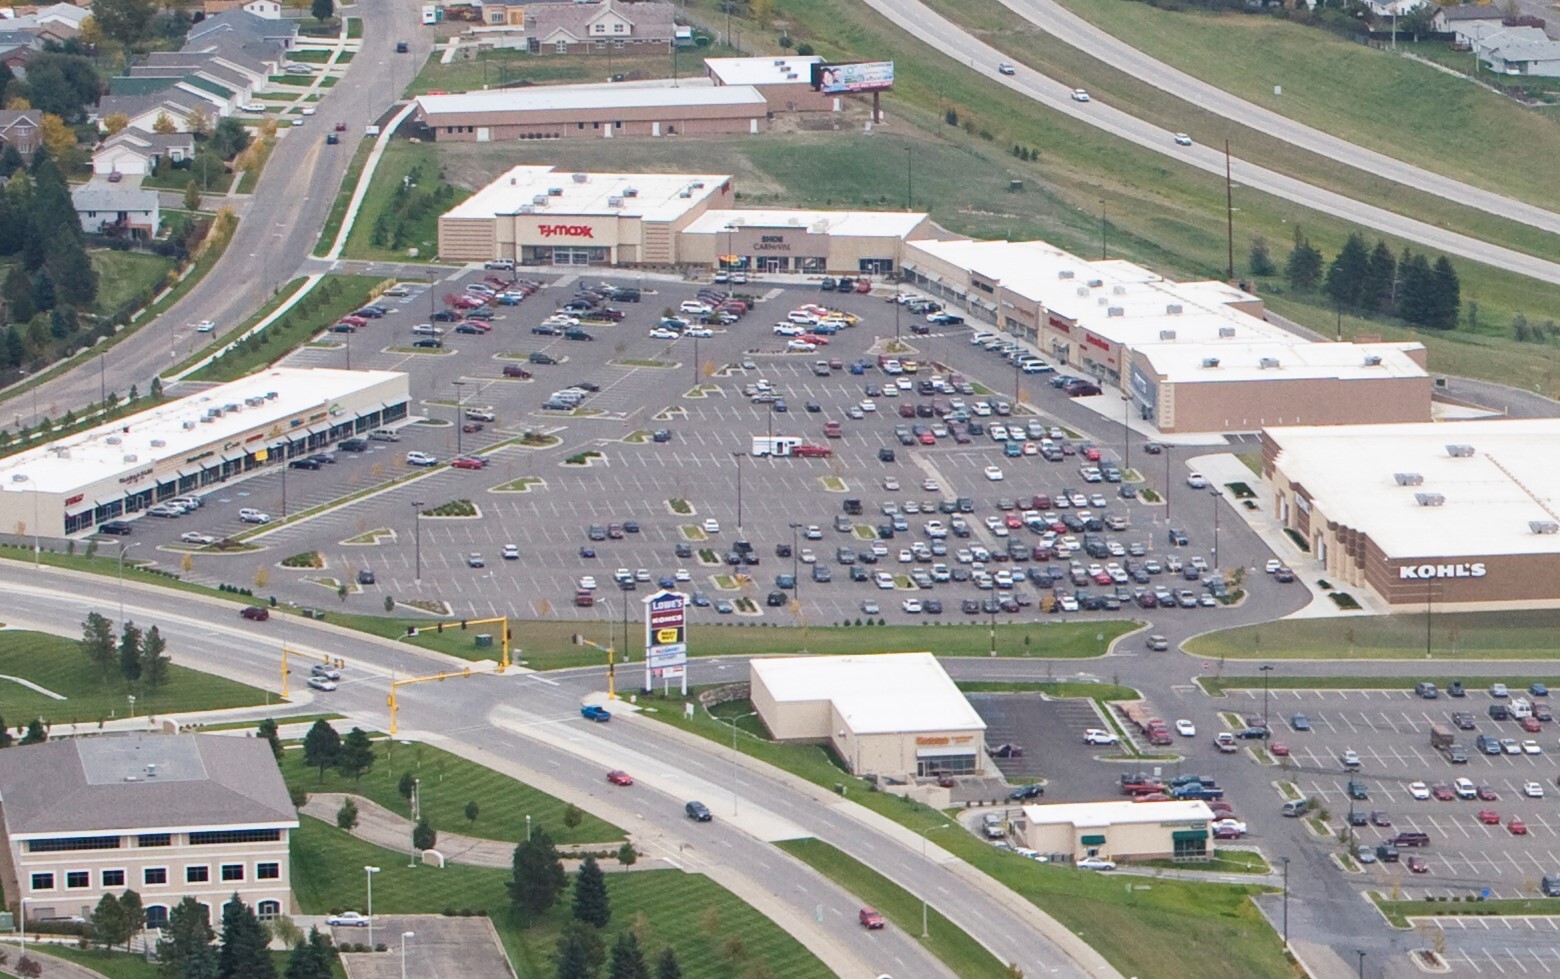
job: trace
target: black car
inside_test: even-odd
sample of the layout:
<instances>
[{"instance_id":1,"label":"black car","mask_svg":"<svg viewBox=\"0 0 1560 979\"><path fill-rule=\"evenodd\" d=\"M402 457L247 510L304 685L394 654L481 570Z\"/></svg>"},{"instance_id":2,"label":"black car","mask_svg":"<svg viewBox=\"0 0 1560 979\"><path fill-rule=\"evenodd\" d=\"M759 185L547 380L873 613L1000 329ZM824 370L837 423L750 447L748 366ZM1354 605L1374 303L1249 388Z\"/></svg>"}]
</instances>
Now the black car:
<instances>
[{"instance_id":1,"label":"black car","mask_svg":"<svg viewBox=\"0 0 1560 979\"><path fill-rule=\"evenodd\" d=\"M370 569L364 568L357 573L356 580L359 585L372 585L376 583L375 573Z\"/></svg>"},{"instance_id":2,"label":"black car","mask_svg":"<svg viewBox=\"0 0 1560 979\"><path fill-rule=\"evenodd\" d=\"M340 451L359 453L368 451L369 447L369 443L366 439L352 438L343 441L337 446Z\"/></svg>"},{"instance_id":3,"label":"black car","mask_svg":"<svg viewBox=\"0 0 1560 979\"><path fill-rule=\"evenodd\" d=\"M770 607L781 607L785 605L787 601L785 593L781 591L771 591L766 598L766 605Z\"/></svg>"},{"instance_id":4,"label":"black car","mask_svg":"<svg viewBox=\"0 0 1560 979\"><path fill-rule=\"evenodd\" d=\"M532 328L531 333L535 335L550 336L557 336L563 333L561 329L555 326L543 324Z\"/></svg>"},{"instance_id":5,"label":"black car","mask_svg":"<svg viewBox=\"0 0 1560 979\"><path fill-rule=\"evenodd\" d=\"M433 349L443 348L442 340L437 338L423 338L414 341L412 345L414 348Z\"/></svg>"},{"instance_id":6,"label":"black car","mask_svg":"<svg viewBox=\"0 0 1560 979\"><path fill-rule=\"evenodd\" d=\"M926 614L940 615L943 611L943 604L940 599L926 599L923 603L923 608Z\"/></svg>"},{"instance_id":7,"label":"black car","mask_svg":"<svg viewBox=\"0 0 1560 979\"><path fill-rule=\"evenodd\" d=\"M887 447L883 447L878 450L877 456L880 462L890 463L894 462L896 458L894 449Z\"/></svg>"},{"instance_id":8,"label":"black car","mask_svg":"<svg viewBox=\"0 0 1560 979\"><path fill-rule=\"evenodd\" d=\"M404 41L398 41L395 49L396 53L409 53L409 48L408 43Z\"/></svg>"},{"instance_id":9,"label":"black car","mask_svg":"<svg viewBox=\"0 0 1560 979\"><path fill-rule=\"evenodd\" d=\"M581 558L594 559L597 555L595 549L589 546L581 546L578 553Z\"/></svg>"},{"instance_id":10,"label":"black car","mask_svg":"<svg viewBox=\"0 0 1560 979\"><path fill-rule=\"evenodd\" d=\"M685 811L689 818L701 822L708 822L712 820L712 814L706 805L698 801L688 801L685 806Z\"/></svg>"},{"instance_id":11,"label":"black car","mask_svg":"<svg viewBox=\"0 0 1560 979\"><path fill-rule=\"evenodd\" d=\"M127 536L132 534L132 527L128 522L119 520L112 520L99 525L98 529L98 533L121 536Z\"/></svg>"},{"instance_id":12,"label":"black car","mask_svg":"<svg viewBox=\"0 0 1560 979\"><path fill-rule=\"evenodd\" d=\"M693 555L691 545L685 542L680 542L675 545L674 550L675 556L679 558L691 558Z\"/></svg>"},{"instance_id":13,"label":"black car","mask_svg":"<svg viewBox=\"0 0 1560 979\"><path fill-rule=\"evenodd\" d=\"M595 339L593 335L581 329L575 328L571 328L564 331L563 335L566 340L577 341L592 341Z\"/></svg>"},{"instance_id":14,"label":"black car","mask_svg":"<svg viewBox=\"0 0 1560 979\"><path fill-rule=\"evenodd\" d=\"M622 526L625 533L639 533L642 529L636 520L625 520Z\"/></svg>"},{"instance_id":15,"label":"black car","mask_svg":"<svg viewBox=\"0 0 1560 979\"><path fill-rule=\"evenodd\" d=\"M315 471L319 470L321 467L320 461L313 458L305 458L295 459L288 463L288 468Z\"/></svg>"},{"instance_id":16,"label":"black car","mask_svg":"<svg viewBox=\"0 0 1560 979\"><path fill-rule=\"evenodd\" d=\"M456 322L462 319L463 315L460 311L454 310L441 310L435 312L430 316L430 320L434 322Z\"/></svg>"},{"instance_id":17,"label":"black car","mask_svg":"<svg viewBox=\"0 0 1560 979\"><path fill-rule=\"evenodd\" d=\"M1044 793L1044 785L1037 783L1028 785L1020 786L1011 791L1008 797L1010 801L1019 801L1041 797Z\"/></svg>"},{"instance_id":18,"label":"black car","mask_svg":"<svg viewBox=\"0 0 1560 979\"><path fill-rule=\"evenodd\" d=\"M669 429L659 429L653 432L652 439L654 443L670 443L672 435Z\"/></svg>"},{"instance_id":19,"label":"black car","mask_svg":"<svg viewBox=\"0 0 1560 979\"><path fill-rule=\"evenodd\" d=\"M535 364L548 365L555 365L559 362L555 358L545 353L539 351L531 353L528 357L528 362Z\"/></svg>"},{"instance_id":20,"label":"black car","mask_svg":"<svg viewBox=\"0 0 1560 979\"><path fill-rule=\"evenodd\" d=\"M469 335L484 335L487 331L480 327L473 325L463 323L454 327L454 332L458 334Z\"/></svg>"},{"instance_id":21,"label":"black car","mask_svg":"<svg viewBox=\"0 0 1560 979\"><path fill-rule=\"evenodd\" d=\"M1453 697L1462 697L1466 696L1466 692L1461 681L1452 681L1449 685L1447 689L1448 696Z\"/></svg>"},{"instance_id":22,"label":"black car","mask_svg":"<svg viewBox=\"0 0 1560 979\"><path fill-rule=\"evenodd\" d=\"M1236 731L1234 736L1239 739L1265 739L1269 737L1269 731L1266 727L1252 726Z\"/></svg>"},{"instance_id":23,"label":"black car","mask_svg":"<svg viewBox=\"0 0 1560 979\"><path fill-rule=\"evenodd\" d=\"M965 614L978 614L980 611L980 602L975 599L965 599L961 601L961 611Z\"/></svg>"}]
</instances>

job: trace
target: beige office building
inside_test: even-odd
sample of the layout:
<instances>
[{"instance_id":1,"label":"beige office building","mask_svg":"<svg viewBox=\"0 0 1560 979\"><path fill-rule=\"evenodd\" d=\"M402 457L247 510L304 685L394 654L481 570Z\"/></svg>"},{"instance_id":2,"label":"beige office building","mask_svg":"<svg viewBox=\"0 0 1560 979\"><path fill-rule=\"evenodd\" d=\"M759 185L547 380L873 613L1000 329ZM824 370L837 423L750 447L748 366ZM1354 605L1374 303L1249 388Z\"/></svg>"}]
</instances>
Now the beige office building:
<instances>
[{"instance_id":1,"label":"beige office building","mask_svg":"<svg viewBox=\"0 0 1560 979\"><path fill-rule=\"evenodd\" d=\"M988 765L984 741L985 724L930 652L865 655L757 658L750 661L751 701L774 740L829 744L853 774L887 776L905 780L930 777L945 772L957 775L984 774Z\"/></svg>"},{"instance_id":2,"label":"beige office building","mask_svg":"<svg viewBox=\"0 0 1560 979\"><path fill-rule=\"evenodd\" d=\"M1197 859L1209 853L1212 811L1204 801L1135 802L1127 799L1100 802L1033 805L1023 807L1024 825L1021 833L1027 847L1043 854L1067 854L1074 860L1098 855L1118 862L1155 859Z\"/></svg>"},{"instance_id":3,"label":"beige office building","mask_svg":"<svg viewBox=\"0 0 1560 979\"><path fill-rule=\"evenodd\" d=\"M135 889L142 899L148 928L161 928L173 907L188 896L207 906L213 925L220 921L221 907L235 892L264 919L291 912L288 840L299 820L268 743L262 739L216 735L139 734L50 741L0 752L0 823L5 843L0 874L7 897L17 896L27 919L89 918L103 894Z\"/></svg>"}]
</instances>

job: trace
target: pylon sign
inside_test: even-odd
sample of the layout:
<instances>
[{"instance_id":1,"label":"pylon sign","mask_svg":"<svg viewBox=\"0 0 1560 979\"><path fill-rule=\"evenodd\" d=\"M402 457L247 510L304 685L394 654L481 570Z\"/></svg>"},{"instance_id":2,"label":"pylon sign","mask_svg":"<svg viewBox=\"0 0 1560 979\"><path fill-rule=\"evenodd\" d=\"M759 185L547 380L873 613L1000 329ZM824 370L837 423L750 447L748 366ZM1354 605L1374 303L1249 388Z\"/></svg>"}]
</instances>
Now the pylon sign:
<instances>
[{"instance_id":1,"label":"pylon sign","mask_svg":"<svg viewBox=\"0 0 1560 979\"><path fill-rule=\"evenodd\" d=\"M687 692L686 660L687 654L686 631L686 618L689 595L664 589L642 599L645 609L645 690L652 690L654 681L659 680L668 685L672 679L680 679L683 694Z\"/></svg>"}]
</instances>

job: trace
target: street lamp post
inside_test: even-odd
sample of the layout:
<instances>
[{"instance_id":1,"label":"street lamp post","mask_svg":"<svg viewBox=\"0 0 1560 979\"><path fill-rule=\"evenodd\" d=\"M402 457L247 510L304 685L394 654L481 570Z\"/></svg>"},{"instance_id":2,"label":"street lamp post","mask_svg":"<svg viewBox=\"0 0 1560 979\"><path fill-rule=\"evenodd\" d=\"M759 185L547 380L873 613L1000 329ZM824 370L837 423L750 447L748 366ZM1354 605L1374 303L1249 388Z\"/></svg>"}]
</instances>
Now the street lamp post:
<instances>
[{"instance_id":1,"label":"street lamp post","mask_svg":"<svg viewBox=\"0 0 1560 979\"><path fill-rule=\"evenodd\" d=\"M118 590L119 622L121 633L124 626L123 589L123 578L124 560L127 550L136 546L140 546L140 542L127 544L121 543L118 561Z\"/></svg>"},{"instance_id":2,"label":"street lamp post","mask_svg":"<svg viewBox=\"0 0 1560 979\"><path fill-rule=\"evenodd\" d=\"M733 451L732 455L736 463L737 477L736 485L737 521L737 529L740 535L742 528L742 459L745 453Z\"/></svg>"},{"instance_id":3,"label":"street lamp post","mask_svg":"<svg viewBox=\"0 0 1560 979\"><path fill-rule=\"evenodd\" d=\"M1171 464L1172 446L1164 443L1163 450L1166 465L1164 495L1165 505L1165 513L1167 524L1170 518L1171 496Z\"/></svg>"},{"instance_id":4,"label":"street lamp post","mask_svg":"<svg viewBox=\"0 0 1560 979\"><path fill-rule=\"evenodd\" d=\"M368 941L369 948L373 948L373 922L372 899L372 881L374 876L380 872L380 867L364 865L367 893Z\"/></svg>"},{"instance_id":5,"label":"street lamp post","mask_svg":"<svg viewBox=\"0 0 1560 979\"><path fill-rule=\"evenodd\" d=\"M528 843L531 839L531 822L532 818L528 813L525 818L526 820L526 827L527 833L526 837Z\"/></svg>"},{"instance_id":6,"label":"street lamp post","mask_svg":"<svg viewBox=\"0 0 1560 979\"><path fill-rule=\"evenodd\" d=\"M401 979L406 979L406 939L415 937L415 933L410 931L404 931L401 936L401 946L400 965Z\"/></svg>"},{"instance_id":7,"label":"street lamp post","mask_svg":"<svg viewBox=\"0 0 1560 979\"><path fill-rule=\"evenodd\" d=\"M1218 553L1219 521L1219 508L1220 492L1216 489L1211 489L1210 494L1213 505L1214 527L1212 550L1212 570L1216 573L1219 566Z\"/></svg>"},{"instance_id":8,"label":"street lamp post","mask_svg":"<svg viewBox=\"0 0 1560 979\"><path fill-rule=\"evenodd\" d=\"M1133 400L1131 394L1123 394L1124 405L1123 424L1123 479L1127 479L1127 474L1130 470L1130 415Z\"/></svg>"},{"instance_id":9,"label":"street lamp post","mask_svg":"<svg viewBox=\"0 0 1560 979\"><path fill-rule=\"evenodd\" d=\"M462 380L456 380L452 382L457 391L457 411L455 420L457 440L457 456L462 455L463 411L463 386L469 382Z\"/></svg>"},{"instance_id":10,"label":"street lamp post","mask_svg":"<svg viewBox=\"0 0 1560 979\"><path fill-rule=\"evenodd\" d=\"M420 543L421 509L425 502L413 500L411 504L414 508L415 566L415 580L420 582Z\"/></svg>"},{"instance_id":11,"label":"street lamp post","mask_svg":"<svg viewBox=\"0 0 1560 979\"><path fill-rule=\"evenodd\" d=\"M1290 858L1286 856L1282 858L1283 870L1283 933L1284 947L1288 949L1288 881Z\"/></svg>"},{"instance_id":12,"label":"street lamp post","mask_svg":"<svg viewBox=\"0 0 1560 979\"><path fill-rule=\"evenodd\" d=\"M951 824L945 822L944 824L928 827L920 832L923 837L923 860L927 855L927 840L930 832L949 828ZM922 939L929 937L928 926L928 909L927 900L923 890Z\"/></svg>"},{"instance_id":13,"label":"street lamp post","mask_svg":"<svg viewBox=\"0 0 1560 979\"><path fill-rule=\"evenodd\" d=\"M1263 728L1270 728L1268 717L1269 693L1269 674L1276 668L1270 664L1263 664L1259 668L1263 676L1264 703L1263 720Z\"/></svg>"},{"instance_id":14,"label":"street lamp post","mask_svg":"<svg viewBox=\"0 0 1560 979\"><path fill-rule=\"evenodd\" d=\"M792 531L793 541L792 553L793 561L793 598L800 607L799 557L798 552L798 531L802 524L793 522L788 525Z\"/></svg>"},{"instance_id":15,"label":"street lamp post","mask_svg":"<svg viewBox=\"0 0 1560 979\"><path fill-rule=\"evenodd\" d=\"M736 739L739 721L748 717L757 716L758 712L754 711L733 717L731 721L732 733L733 790L733 816L737 815L738 797L736 789L738 768L736 744Z\"/></svg>"}]
</instances>

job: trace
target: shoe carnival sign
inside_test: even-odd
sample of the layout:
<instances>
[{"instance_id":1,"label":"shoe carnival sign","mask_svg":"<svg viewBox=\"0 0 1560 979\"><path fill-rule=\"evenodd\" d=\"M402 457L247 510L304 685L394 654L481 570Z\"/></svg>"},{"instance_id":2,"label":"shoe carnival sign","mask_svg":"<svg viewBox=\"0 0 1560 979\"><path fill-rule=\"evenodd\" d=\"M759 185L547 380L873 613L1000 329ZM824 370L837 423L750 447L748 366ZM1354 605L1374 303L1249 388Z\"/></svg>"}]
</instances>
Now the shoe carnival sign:
<instances>
[{"instance_id":1,"label":"shoe carnival sign","mask_svg":"<svg viewBox=\"0 0 1560 979\"><path fill-rule=\"evenodd\" d=\"M1486 574L1486 565L1480 561L1472 563L1403 565L1398 568L1400 580L1423 580L1447 578L1483 578Z\"/></svg>"},{"instance_id":2,"label":"shoe carnival sign","mask_svg":"<svg viewBox=\"0 0 1560 979\"><path fill-rule=\"evenodd\" d=\"M583 225L574 225L553 224L549 225L539 225L538 230L539 234L544 238L560 236L589 239L594 240L594 230L591 226Z\"/></svg>"}]
</instances>

